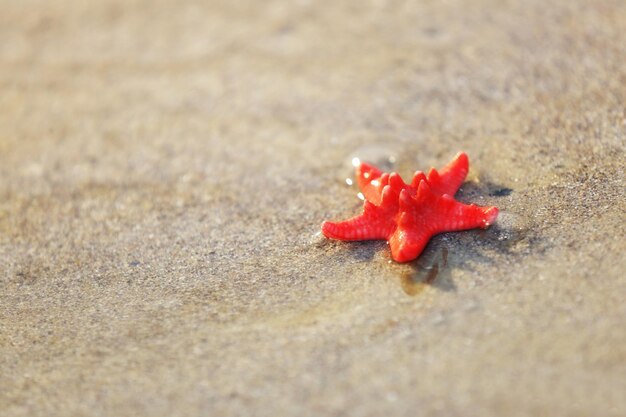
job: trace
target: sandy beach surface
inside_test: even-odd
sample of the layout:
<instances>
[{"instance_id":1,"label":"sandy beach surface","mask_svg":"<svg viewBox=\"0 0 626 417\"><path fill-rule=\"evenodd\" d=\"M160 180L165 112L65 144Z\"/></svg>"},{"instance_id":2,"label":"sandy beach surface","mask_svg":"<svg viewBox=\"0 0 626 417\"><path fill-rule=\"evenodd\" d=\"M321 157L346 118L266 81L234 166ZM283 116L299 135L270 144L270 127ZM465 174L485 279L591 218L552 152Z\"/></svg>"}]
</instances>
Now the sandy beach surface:
<instances>
[{"instance_id":1,"label":"sandy beach surface","mask_svg":"<svg viewBox=\"0 0 626 417\"><path fill-rule=\"evenodd\" d=\"M0 15L0 416L7 416L547 416L626 416L626 1L501 1L497 0L401 1L84 1L3 0ZM392 263L386 242L335 243L319 236L321 221L348 218L361 210L356 188L347 184L355 156L410 176L414 170L442 166L462 149L470 155L471 171L457 198L463 202L499 206L502 215L491 229L438 235L418 260L408 264Z\"/></svg>"}]
</instances>

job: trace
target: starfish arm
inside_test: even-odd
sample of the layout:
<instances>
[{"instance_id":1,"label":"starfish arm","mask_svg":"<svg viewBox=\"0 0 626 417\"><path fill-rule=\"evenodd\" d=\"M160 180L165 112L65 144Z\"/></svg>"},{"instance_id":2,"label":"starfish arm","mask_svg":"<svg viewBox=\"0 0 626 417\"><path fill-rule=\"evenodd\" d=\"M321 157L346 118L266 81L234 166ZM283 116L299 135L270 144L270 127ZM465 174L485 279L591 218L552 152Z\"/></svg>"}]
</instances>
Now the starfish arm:
<instances>
[{"instance_id":1,"label":"starfish arm","mask_svg":"<svg viewBox=\"0 0 626 417\"><path fill-rule=\"evenodd\" d=\"M432 236L428 230L424 229L420 229L416 230L400 226L397 228L389 240L389 242L392 258L397 262L408 262L417 258L423 250Z\"/></svg>"},{"instance_id":2,"label":"starfish arm","mask_svg":"<svg viewBox=\"0 0 626 417\"><path fill-rule=\"evenodd\" d=\"M469 161L466 153L460 152L449 164L439 171L433 168L429 172L426 178L433 192L440 195L447 194L454 196L462 184L466 177L469 170ZM417 172L413 180L412 185L416 189L423 178Z\"/></svg>"},{"instance_id":3,"label":"starfish arm","mask_svg":"<svg viewBox=\"0 0 626 417\"><path fill-rule=\"evenodd\" d=\"M478 206L474 204L467 205L457 201L445 194L442 198L442 204L440 204L440 213L441 219L440 226L443 231L454 231L467 230L477 228L487 229L497 218L499 211L496 207L490 206Z\"/></svg>"},{"instance_id":4,"label":"starfish arm","mask_svg":"<svg viewBox=\"0 0 626 417\"><path fill-rule=\"evenodd\" d=\"M380 204L381 195L383 186L380 186L382 182L381 180L381 176L388 176L388 174L384 174L377 168L362 161L356 168L356 178L358 186L366 200L376 204Z\"/></svg>"},{"instance_id":5,"label":"starfish arm","mask_svg":"<svg viewBox=\"0 0 626 417\"><path fill-rule=\"evenodd\" d=\"M393 259L398 262L407 262L417 258L427 244L433 234L429 225L424 222L426 216L420 216L423 209L419 204L409 189L401 190L398 200L399 208L399 213L396 220L397 227L393 234L389 239L390 248ZM420 187L428 187L425 179L419 183Z\"/></svg>"},{"instance_id":6,"label":"starfish arm","mask_svg":"<svg viewBox=\"0 0 626 417\"><path fill-rule=\"evenodd\" d=\"M462 152L459 152L452 161L439 171L440 183L440 187L437 191L441 194L449 194L450 196L454 196L464 181L469 170L469 160L466 154Z\"/></svg>"},{"instance_id":7,"label":"starfish arm","mask_svg":"<svg viewBox=\"0 0 626 417\"><path fill-rule=\"evenodd\" d=\"M357 168L356 176L359 187L366 200L376 205L381 205L383 191L388 184L398 193L403 189L409 187L402 179L400 175L394 172L389 174L383 173L376 168L366 163L361 163Z\"/></svg>"},{"instance_id":8,"label":"starfish arm","mask_svg":"<svg viewBox=\"0 0 626 417\"><path fill-rule=\"evenodd\" d=\"M413 204L408 200L409 196L400 196L400 211L407 214L407 221L431 229L433 235L442 232L466 230L476 228L486 228L494 222L498 214L498 208L490 206L483 207L472 204L468 205L458 201L446 194L439 196L433 191L427 182L423 180L420 184L415 198L411 198Z\"/></svg>"},{"instance_id":9,"label":"starfish arm","mask_svg":"<svg viewBox=\"0 0 626 417\"><path fill-rule=\"evenodd\" d=\"M322 233L328 238L349 241L387 239L395 227L394 219L388 215L387 210L381 208L365 200L363 213L342 222L329 222L327 221L322 224Z\"/></svg>"}]
</instances>

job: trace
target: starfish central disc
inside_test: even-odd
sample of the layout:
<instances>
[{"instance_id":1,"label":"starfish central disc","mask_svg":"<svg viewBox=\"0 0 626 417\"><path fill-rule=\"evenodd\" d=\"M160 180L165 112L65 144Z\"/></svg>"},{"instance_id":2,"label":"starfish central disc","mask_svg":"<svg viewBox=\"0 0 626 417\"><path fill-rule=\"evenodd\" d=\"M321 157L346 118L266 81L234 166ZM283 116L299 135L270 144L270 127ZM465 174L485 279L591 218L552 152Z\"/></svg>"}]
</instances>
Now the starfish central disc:
<instances>
[{"instance_id":1,"label":"starfish central disc","mask_svg":"<svg viewBox=\"0 0 626 417\"><path fill-rule=\"evenodd\" d=\"M365 199L362 213L350 219L340 222L323 222L322 231L327 238L349 241L386 239L389 243L393 260L400 262L408 262L418 257L432 236L440 233L478 228L486 228L495 221L499 210L495 207L481 207L473 204L467 205L452 198L465 179L469 170L469 162L466 153L459 153L451 162L439 171L432 169L426 174L420 171L416 171L410 184L406 184L397 173L383 173L377 168L366 163L360 163L356 168L357 182Z\"/></svg>"}]
</instances>

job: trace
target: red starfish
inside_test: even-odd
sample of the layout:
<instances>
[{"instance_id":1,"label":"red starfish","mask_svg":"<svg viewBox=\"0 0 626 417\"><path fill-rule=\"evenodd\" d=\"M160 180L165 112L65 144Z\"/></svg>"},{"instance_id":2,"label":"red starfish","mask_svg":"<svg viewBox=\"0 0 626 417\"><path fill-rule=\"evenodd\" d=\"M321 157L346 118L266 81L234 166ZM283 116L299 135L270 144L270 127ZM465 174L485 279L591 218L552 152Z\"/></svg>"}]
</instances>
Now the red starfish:
<instances>
[{"instance_id":1,"label":"red starfish","mask_svg":"<svg viewBox=\"0 0 626 417\"><path fill-rule=\"evenodd\" d=\"M390 245L392 257L396 262L408 262L418 257L431 237L439 233L471 229L479 227L484 229L494 222L498 214L498 208L463 204L453 198L467 175L469 168L468 156L461 152L445 167L439 172L433 168L427 175L418 170L414 175L411 184L406 184L397 173L383 173L375 167L365 163L358 163L356 170L357 182L365 198L363 210L361 214L342 222L335 223L326 221L322 225L322 232L328 238L351 241L386 239Z\"/></svg>"}]
</instances>

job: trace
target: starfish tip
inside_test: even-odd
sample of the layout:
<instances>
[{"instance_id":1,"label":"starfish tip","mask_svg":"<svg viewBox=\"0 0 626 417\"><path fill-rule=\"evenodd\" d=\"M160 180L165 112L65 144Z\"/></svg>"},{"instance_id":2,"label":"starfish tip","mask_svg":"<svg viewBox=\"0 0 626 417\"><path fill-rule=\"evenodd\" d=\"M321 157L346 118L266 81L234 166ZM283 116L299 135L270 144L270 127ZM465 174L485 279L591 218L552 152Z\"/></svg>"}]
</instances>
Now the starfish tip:
<instances>
[{"instance_id":1,"label":"starfish tip","mask_svg":"<svg viewBox=\"0 0 626 417\"><path fill-rule=\"evenodd\" d=\"M352 162L352 163L356 170L357 175L360 176L371 171L372 171L373 167L368 164L364 162L359 162L358 158L354 158Z\"/></svg>"},{"instance_id":2,"label":"starfish tip","mask_svg":"<svg viewBox=\"0 0 626 417\"><path fill-rule=\"evenodd\" d=\"M331 222L327 221L324 221L321 225L321 230L324 236L328 238L333 238L337 236L336 231L336 223Z\"/></svg>"},{"instance_id":3,"label":"starfish tip","mask_svg":"<svg viewBox=\"0 0 626 417\"><path fill-rule=\"evenodd\" d=\"M461 161L468 164L469 163L469 159L467 154L466 153L461 151L462 152L458 152L454 159L455 160L460 162Z\"/></svg>"},{"instance_id":4,"label":"starfish tip","mask_svg":"<svg viewBox=\"0 0 626 417\"><path fill-rule=\"evenodd\" d=\"M404 263L409 262L413 260L418 256L421 251L420 247L417 245L408 245L404 244L392 251L392 257L396 262L400 263Z\"/></svg>"},{"instance_id":5,"label":"starfish tip","mask_svg":"<svg viewBox=\"0 0 626 417\"><path fill-rule=\"evenodd\" d=\"M483 228L487 228L488 227L495 222L496 219L499 213L499 209L496 207L492 206L487 208L484 212Z\"/></svg>"}]
</instances>

